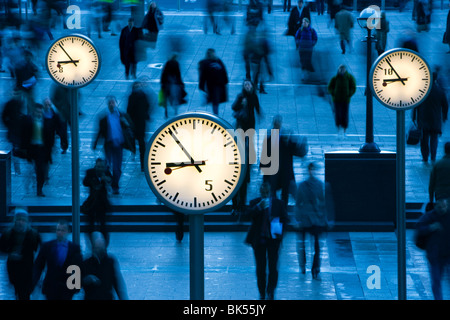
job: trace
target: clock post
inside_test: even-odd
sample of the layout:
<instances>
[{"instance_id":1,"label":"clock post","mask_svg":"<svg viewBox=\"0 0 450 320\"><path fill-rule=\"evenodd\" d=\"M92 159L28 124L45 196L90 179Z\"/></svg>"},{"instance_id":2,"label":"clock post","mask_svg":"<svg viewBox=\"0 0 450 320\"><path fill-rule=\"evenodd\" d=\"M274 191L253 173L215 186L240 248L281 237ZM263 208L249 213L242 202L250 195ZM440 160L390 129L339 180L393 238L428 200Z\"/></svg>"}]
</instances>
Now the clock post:
<instances>
[{"instance_id":1,"label":"clock post","mask_svg":"<svg viewBox=\"0 0 450 320\"><path fill-rule=\"evenodd\" d=\"M70 128L71 132L72 156L72 236L73 242L79 244L80 242L80 177L79 154L79 119L78 96L78 89L73 87L70 91L71 113L71 124Z\"/></svg>"}]
</instances>

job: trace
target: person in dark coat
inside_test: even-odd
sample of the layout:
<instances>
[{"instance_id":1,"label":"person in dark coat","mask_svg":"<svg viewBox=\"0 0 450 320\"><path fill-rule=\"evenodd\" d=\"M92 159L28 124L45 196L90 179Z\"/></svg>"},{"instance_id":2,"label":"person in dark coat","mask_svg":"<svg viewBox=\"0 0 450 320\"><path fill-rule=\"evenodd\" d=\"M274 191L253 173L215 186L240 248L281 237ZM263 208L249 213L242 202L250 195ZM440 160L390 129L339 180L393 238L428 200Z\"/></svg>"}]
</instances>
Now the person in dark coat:
<instances>
[{"instance_id":1,"label":"person in dark coat","mask_svg":"<svg viewBox=\"0 0 450 320\"><path fill-rule=\"evenodd\" d=\"M128 99L127 113L133 123L134 127L134 135L139 145L140 159L141 171L144 171L144 160L146 148L145 143L145 137L146 133L147 123L150 119L150 113L151 109L150 100L147 94L144 89L144 83L138 81L133 82L132 91Z\"/></svg>"},{"instance_id":2,"label":"person in dark coat","mask_svg":"<svg viewBox=\"0 0 450 320\"><path fill-rule=\"evenodd\" d=\"M38 282L45 267L46 267L46 273L43 281L42 292L48 300L71 300L75 294L80 290L76 289L70 289L67 285L67 281L71 274L66 272L70 265L81 266L82 258L80 246L66 239L69 233L69 225L67 221L59 221L56 227L56 239L48 241L42 244L35 262L33 274L33 289Z\"/></svg>"},{"instance_id":3,"label":"person in dark coat","mask_svg":"<svg viewBox=\"0 0 450 320\"><path fill-rule=\"evenodd\" d=\"M449 48L449 52L448 50L447 54L450 54L450 10L449 10L447 15L446 26L445 33L444 31L443 43L448 44ZM449 7L450 7L450 2L448 3Z\"/></svg>"},{"instance_id":4,"label":"person in dark coat","mask_svg":"<svg viewBox=\"0 0 450 320\"><path fill-rule=\"evenodd\" d=\"M306 233L310 233L314 238L314 255L311 270L313 279L316 279L320 271L320 235L325 231L328 226L328 220L327 205L325 195L325 184L314 175L317 168L313 162L308 164L308 178L298 185L296 196L296 205L295 207L296 219L299 225L299 234L298 251L300 268L303 275L306 271L306 260L305 239Z\"/></svg>"},{"instance_id":5,"label":"person in dark coat","mask_svg":"<svg viewBox=\"0 0 450 320\"><path fill-rule=\"evenodd\" d=\"M165 117L168 118L168 108L167 103L174 107L175 116L178 112L178 106L187 103L187 101L185 98L187 94L185 90L185 86L183 81L181 77L181 73L179 63L177 60L178 57L177 54L173 54L171 58L166 62L163 68L160 81L161 85L161 89L164 95L166 101L165 110Z\"/></svg>"},{"instance_id":6,"label":"person in dark coat","mask_svg":"<svg viewBox=\"0 0 450 320\"><path fill-rule=\"evenodd\" d=\"M37 186L37 197L44 197L43 188L48 172L48 168L51 161L51 156L55 138L56 127L57 125L53 118L48 118L44 117L44 109L42 104L36 103L34 109L33 116L27 115L24 119L23 133L24 141L24 146L28 152L29 160L34 162Z\"/></svg>"},{"instance_id":7,"label":"person in dark coat","mask_svg":"<svg viewBox=\"0 0 450 320\"><path fill-rule=\"evenodd\" d=\"M30 296L32 292L32 283L34 260L34 256L38 249L41 242L41 238L38 232L34 229L30 227L28 213L24 208L16 208L14 211L14 222L13 226L1 235L0 242L0 250L8 255L6 263L6 267L10 283L14 286L16 299L19 300L30 300Z\"/></svg>"},{"instance_id":8,"label":"person in dark coat","mask_svg":"<svg viewBox=\"0 0 450 320\"><path fill-rule=\"evenodd\" d=\"M59 116L60 120L60 126L57 130L57 132L60 137L60 143L61 153L64 154L66 153L69 145L68 136L68 124L70 127L71 116L71 112L70 89L56 84L52 84L50 91L50 99L51 101L58 111Z\"/></svg>"},{"instance_id":9,"label":"person in dark coat","mask_svg":"<svg viewBox=\"0 0 450 320\"><path fill-rule=\"evenodd\" d=\"M98 158L95 163L95 167L87 170L83 181L83 185L89 188L89 197L85 200L86 206L86 212L82 212L87 215L89 223L88 232L90 235L97 230L96 223L99 223L99 227L98 231L102 233L107 242L109 242L109 237L106 226L106 221L107 215L111 210L111 205L109 200L108 193L112 180L112 176L104 159Z\"/></svg>"},{"instance_id":10,"label":"person in dark coat","mask_svg":"<svg viewBox=\"0 0 450 320\"><path fill-rule=\"evenodd\" d=\"M255 255L257 284L261 299L266 299L273 300L278 280L278 265L279 251L283 237L283 233L289 220L285 204L280 200L271 196L270 185L266 183L262 183L260 190L261 196L250 201L248 214L251 218L252 222L245 240L246 243L252 246ZM281 230L275 231L272 222L274 219L278 220L282 226ZM268 277L266 274L266 268L268 265Z\"/></svg>"},{"instance_id":11,"label":"person in dark coat","mask_svg":"<svg viewBox=\"0 0 450 320\"><path fill-rule=\"evenodd\" d=\"M147 30L148 32L147 38L156 45L157 40L159 32L162 29L164 21L164 16L161 10L157 6L155 1L151 1L149 8L144 18L142 23L141 28Z\"/></svg>"},{"instance_id":12,"label":"person in dark coat","mask_svg":"<svg viewBox=\"0 0 450 320\"><path fill-rule=\"evenodd\" d=\"M434 202L442 199L446 199L450 198L450 142L445 142L444 148L445 154L442 159L438 160L434 165L431 171L429 181L429 188L428 186L429 194L429 199L430 203L434 203Z\"/></svg>"},{"instance_id":13,"label":"person in dark coat","mask_svg":"<svg viewBox=\"0 0 450 320\"><path fill-rule=\"evenodd\" d=\"M114 194L119 194L119 183L122 171L123 154L123 150L127 149L134 153L135 151L135 142L134 137L130 136L134 127L129 115L118 110L116 97L112 96L107 97L108 109L106 116L100 117L98 128L98 132L92 144L92 149L95 150L100 139L104 140L104 147L105 157L108 165L112 170L112 179L111 186Z\"/></svg>"},{"instance_id":14,"label":"person in dark coat","mask_svg":"<svg viewBox=\"0 0 450 320\"><path fill-rule=\"evenodd\" d=\"M129 78L130 72L133 79L137 78L136 77L137 60L136 59L136 41L141 38L141 30L135 27L133 18L128 18L128 26L122 29L119 40L120 58L122 63L125 67L125 75L127 80Z\"/></svg>"},{"instance_id":15,"label":"person in dark coat","mask_svg":"<svg viewBox=\"0 0 450 320\"><path fill-rule=\"evenodd\" d=\"M260 0L250 0L250 1L247 7L246 20L246 24L248 27L255 28L260 24L263 19L263 6Z\"/></svg>"},{"instance_id":16,"label":"person in dark coat","mask_svg":"<svg viewBox=\"0 0 450 320\"><path fill-rule=\"evenodd\" d=\"M440 86L437 80L437 73L433 72L433 82L430 93L422 103L413 110L413 121L417 122L417 126L422 133L420 141L421 154L423 162L428 162L429 155L433 163L436 159L436 156L438 144L438 136L442 134L442 123L447 120L448 108L448 103L445 92Z\"/></svg>"},{"instance_id":17,"label":"person in dark coat","mask_svg":"<svg viewBox=\"0 0 450 320\"><path fill-rule=\"evenodd\" d=\"M338 69L337 75L333 76L328 85L328 92L331 94L333 102L333 109L335 116L335 122L337 127L340 135L340 128L342 128L344 136L348 127L349 111L349 106L351 98L356 91L356 81L354 77L349 73L344 65L340 65Z\"/></svg>"},{"instance_id":18,"label":"person in dark coat","mask_svg":"<svg viewBox=\"0 0 450 320\"><path fill-rule=\"evenodd\" d=\"M243 181L238 192L232 201L233 204L232 215L237 215L240 220L241 215L245 210L247 199L247 187L250 180L251 164L255 162L256 154L253 146L254 134L254 130L256 125L255 112L260 116L262 115L258 97L251 81L245 79L242 92L238 94L232 106L233 116L236 120L235 127L238 131L240 128L245 136L242 138L245 144L245 160L248 165L245 179Z\"/></svg>"},{"instance_id":19,"label":"person in dark coat","mask_svg":"<svg viewBox=\"0 0 450 320\"><path fill-rule=\"evenodd\" d=\"M116 258L107 253L107 243L101 233L95 232L92 236L92 256L84 260L81 268L82 278L82 284L85 294L84 300L114 300L115 294L116 294L119 300L128 300L128 296L125 282L122 276L119 264Z\"/></svg>"},{"instance_id":20,"label":"person in dark coat","mask_svg":"<svg viewBox=\"0 0 450 320\"><path fill-rule=\"evenodd\" d=\"M299 51L300 62L302 70L309 72L314 72L314 68L312 64L312 55L313 49L316 44L318 40L316 30L310 27L310 22L307 18L303 18L302 27L298 29L297 34L296 32L295 38L296 44Z\"/></svg>"},{"instance_id":21,"label":"person in dark coat","mask_svg":"<svg viewBox=\"0 0 450 320\"><path fill-rule=\"evenodd\" d=\"M207 94L207 102L212 104L214 114L218 115L219 104L228 101L228 93L227 91L228 77L226 68L222 60L217 57L214 49L209 48L206 53L206 57L199 62L199 89Z\"/></svg>"},{"instance_id":22,"label":"person in dark coat","mask_svg":"<svg viewBox=\"0 0 450 320\"><path fill-rule=\"evenodd\" d=\"M288 29L286 33L286 35L295 37L297 30L301 27L303 19L307 17L309 21L311 21L310 10L308 6L304 4L304 0L298 0L298 2L297 6L293 7L292 11L290 13L288 21Z\"/></svg>"},{"instance_id":23,"label":"person in dark coat","mask_svg":"<svg viewBox=\"0 0 450 320\"><path fill-rule=\"evenodd\" d=\"M418 235L427 237L426 249L426 255L429 262L429 268L432 290L435 300L443 300L441 281L443 274L450 262L450 214L449 199L442 199L437 202L432 211L428 211L421 217L417 223L416 228Z\"/></svg>"},{"instance_id":24,"label":"person in dark coat","mask_svg":"<svg viewBox=\"0 0 450 320\"><path fill-rule=\"evenodd\" d=\"M15 66L14 73L16 80L16 85L15 89L22 91L25 98L27 109L27 114L31 114L35 103L34 94L34 88L37 82L38 72L38 68L33 61L33 55L31 51L24 49L23 52L23 57L13 57L19 61Z\"/></svg>"},{"instance_id":25,"label":"person in dark coat","mask_svg":"<svg viewBox=\"0 0 450 320\"><path fill-rule=\"evenodd\" d=\"M276 197L277 190L281 190L281 199L287 207L289 199L289 194L295 195L295 178L293 166L293 158L296 146L296 144L290 136L290 132L282 130L282 117L278 115L273 118L273 123L272 130L278 130L278 163L278 171L274 174L265 174L263 177L263 181L269 183L271 187L272 196ZM263 145L261 155L272 155L272 146L274 137L270 134L264 139L266 140ZM262 169L267 167L274 164L270 163L265 165L261 160L260 165Z\"/></svg>"},{"instance_id":26,"label":"person in dark coat","mask_svg":"<svg viewBox=\"0 0 450 320\"><path fill-rule=\"evenodd\" d=\"M417 12L417 21L416 19L417 26L417 30L418 32L425 31L429 31L431 20L431 2L427 0L418 0L416 12Z\"/></svg>"}]
</instances>

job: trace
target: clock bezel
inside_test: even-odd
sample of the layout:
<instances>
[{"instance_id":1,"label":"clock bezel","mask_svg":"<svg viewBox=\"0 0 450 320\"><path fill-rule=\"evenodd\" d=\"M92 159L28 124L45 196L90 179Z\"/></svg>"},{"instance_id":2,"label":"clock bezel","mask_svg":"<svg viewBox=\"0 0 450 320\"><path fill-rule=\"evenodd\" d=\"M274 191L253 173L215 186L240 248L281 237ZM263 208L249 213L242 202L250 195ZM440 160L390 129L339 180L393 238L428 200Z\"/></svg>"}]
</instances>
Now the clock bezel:
<instances>
[{"instance_id":1,"label":"clock bezel","mask_svg":"<svg viewBox=\"0 0 450 320\"><path fill-rule=\"evenodd\" d=\"M430 92L432 87L433 81L432 71L426 59L419 53L413 50L405 48L395 48L384 52L374 61L370 70L369 77L371 92L378 102L379 102L384 106L390 109L395 110L407 110L415 108L425 100ZM407 106L397 107L385 102L377 95L374 87L374 83L373 79L375 70L379 64L385 57L396 52L407 52L416 56L422 60L426 66L428 70L429 74L429 84L427 92L424 95L421 100L419 100L414 103Z\"/></svg>"},{"instance_id":2,"label":"clock bezel","mask_svg":"<svg viewBox=\"0 0 450 320\"><path fill-rule=\"evenodd\" d=\"M226 130L234 130L234 128L225 120L213 114L202 112L188 112L176 116L164 122L153 134L146 145L144 171L147 182L156 198L173 211L185 214L202 214L214 212L226 205L235 196L244 180L248 169L248 163L241 163L241 168L237 183L233 191L225 197L216 202L213 207L209 207L204 209L195 209L188 207L185 208L177 206L172 203L159 193L150 176L149 159L151 146L155 140L159 135L159 133L165 129L171 124L186 118L190 118L194 117L198 118L202 118L209 121L214 122L221 126ZM244 148L243 143L239 139L234 139L239 150L242 159Z\"/></svg>"},{"instance_id":3,"label":"clock bezel","mask_svg":"<svg viewBox=\"0 0 450 320\"><path fill-rule=\"evenodd\" d=\"M80 34L72 34L68 35L65 35L55 40L49 47L46 54L45 59L46 59L45 63L47 71L50 77L59 85L68 88L75 89L84 87L91 83L98 75L100 71L102 62L102 58L100 52L92 40L88 37L84 35ZM98 58L98 66L94 75L90 79L90 80L83 84L76 85L70 84L67 85L61 82L51 74L49 66L49 55L51 50L57 43L61 41L66 38L79 38L88 42L92 46L96 53Z\"/></svg>"}]
</instances>

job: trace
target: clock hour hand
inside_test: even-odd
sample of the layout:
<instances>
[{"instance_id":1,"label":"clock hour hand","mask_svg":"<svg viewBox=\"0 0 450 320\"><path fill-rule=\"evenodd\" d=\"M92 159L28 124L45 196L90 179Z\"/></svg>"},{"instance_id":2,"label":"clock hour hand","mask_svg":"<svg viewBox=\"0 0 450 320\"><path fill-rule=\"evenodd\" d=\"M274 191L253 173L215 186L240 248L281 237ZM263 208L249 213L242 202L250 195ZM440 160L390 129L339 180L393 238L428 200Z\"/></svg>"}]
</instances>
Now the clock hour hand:
<instances>
[{"instance_id":1,"label":"clock hour hand","mask_svg":"<svg viewBox=\"0 0 450 320\"><path fill-rule=\"evenodd\" d=\"M74 63L75 66L77 66L76 62L74 62L74 61L66 51L60 43L59 45L66 55L68 56L72 63Z\"/></svg>"},{"instance_id":2,"label":"clock hour hand","mask_svg":"<svg viewBox=\"0 0 450 320\"><path fill-rule=\"evenodd\" d=\"M70 61L59 61L56 63L60 64L64 64L75 63L73 64L79 63L79 60L72 60Z\"/></svg>"},{"instance_id":3,"label":"clock hour hand","mask_svg":"<svg viewBox=\"0 0 450 320\"><path fill-rule=\"evenodd\" d=\"M389 65L398 78L399 80L397 81L401 81L404 86L405 84L403 79L402 81L402 79L393 67L389 61L390 60L386 60L386 61Z\"/></svg>"},{"instance_id":4,"label":"clock hour hand","mask_svg":"<svg viewBox=\"0 0 450 320\"><path fill-rule=\"evenodd\" d=\"M193 163L189 162L176 162L166 163L166 168L175 167L181 167L179 168L190 166L198 166L207 164L204 162L206 161L194 161Z\"/></svg>"},{"instance_id":5,"label":"clock hour hand","mask_svg":"<svg viewBox=\"0 0 450 320\"><path fill-rule=\"evenodd\" d=\"M383 86L385 86L389 83L400 81L402 81L403 82L408 80L408 78L401 78L397 79L383 79Z\"/></svg>"},{"instance_id":6,"label":"clock hour hand","mask_svg":"<svg viewBox=\"0 0 450 320\"><path fill-rule=\"evenodd\" d=\"M179 140L171 130L168 131L177 144L182 150L190 160L190 163L195 166L199 173L203 172L202 171L198 164L195 164L195 162L191 155L190 155L184 147Z\"/></svg>"}]
</instances>

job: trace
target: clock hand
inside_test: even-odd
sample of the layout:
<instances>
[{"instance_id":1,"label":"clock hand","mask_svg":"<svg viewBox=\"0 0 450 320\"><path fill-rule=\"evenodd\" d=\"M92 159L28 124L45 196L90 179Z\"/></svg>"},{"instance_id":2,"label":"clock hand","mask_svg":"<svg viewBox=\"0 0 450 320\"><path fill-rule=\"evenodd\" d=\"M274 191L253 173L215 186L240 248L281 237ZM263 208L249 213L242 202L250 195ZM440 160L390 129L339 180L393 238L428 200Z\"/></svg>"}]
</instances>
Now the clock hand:
<instances>
[{"instance_id":1,"label":"clock hand","mask_svg":"<svg viewBox=\"0 0 450 320\"><path fill-rule=\"evenodd\" d=\"M72 61L60 61L56 62L59 64L63 64L74 63L74 64L79 62L79 60L74 60Z\"/></svg>"},{"instance_id":2,"label":"clock hand","mask_svg":"<svg viewBox=\"0 0 450 320\"><path fill-rule=\"evenodd\" d=\"M397 76L400 80L398 81L401 81L404 86L405 84L403 80L400 79L402 79L396 71L388 60L386 60L386 61Z\"/></svg>"},{"instance_id":3,"label":"clock hand","mask_svg":"<svg viewBox=\"0 0 450 320\"><path fill-rule=\"evenodd\" d=\"M383 86L385 86L389 83L400 81L406 81L409 79L407 78L400 78L398 79L383 79Z\"/></svg>"},{"instance_id":4,"label":"clock hand","mask_svg":"<svg viewBox=\"0 0 450 320\"><path fill-rule=\"evenodd\" d=\"M169 132L172 137L176 142L177 144L182 150L190 160L191 164L192 164L195 166L199 173L203 172L202 171L199 166L198 164L194 164L195 162L191 155L190 155L178 139L175 135L170 129Z\"/></svg>"},{"instance_id":5,"label":"clock hand","mask_svg":"<svg viewBox=\"0 0 450 320\"><path fill-rule=\"evenodd\" d=\"M69 58L71 61L72 62L73 62L76 67L77 65L74 61L66 51L60 43L59 45L64 52Z\"/></svg>"},{"instance_id":6,"label":"clock hand","mask_svg":"<svg viewBox=\"0 0 450 320\"><path fill-rule=\"evenodd\" d=\"M194 163L186 162L178 162L166 163L166 168L174 167L178 167L183 168L181 167L203 165L207 164L204 162L206 161L194 161Z\"/></svg>"}]
</instances>

